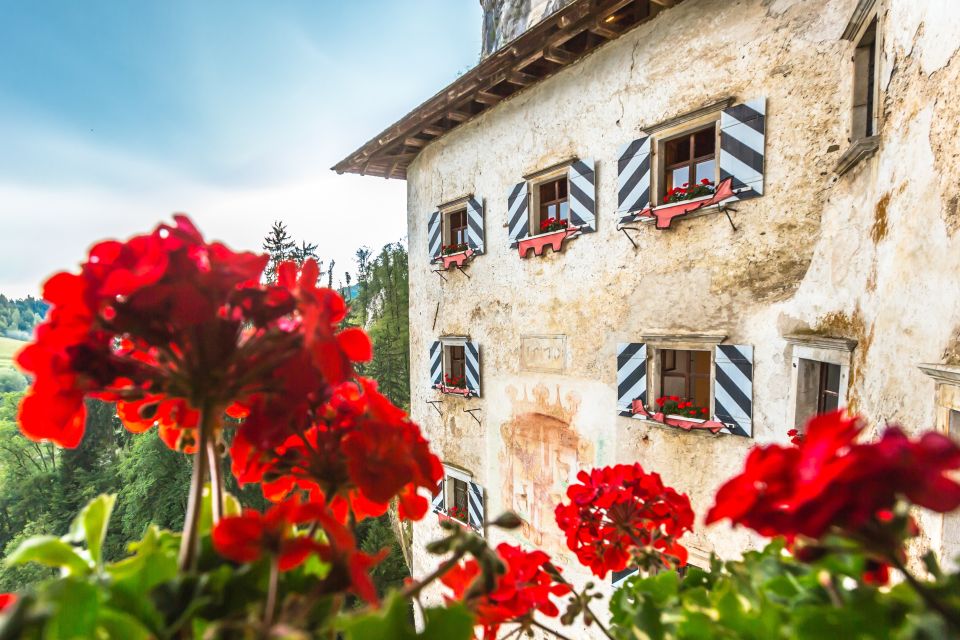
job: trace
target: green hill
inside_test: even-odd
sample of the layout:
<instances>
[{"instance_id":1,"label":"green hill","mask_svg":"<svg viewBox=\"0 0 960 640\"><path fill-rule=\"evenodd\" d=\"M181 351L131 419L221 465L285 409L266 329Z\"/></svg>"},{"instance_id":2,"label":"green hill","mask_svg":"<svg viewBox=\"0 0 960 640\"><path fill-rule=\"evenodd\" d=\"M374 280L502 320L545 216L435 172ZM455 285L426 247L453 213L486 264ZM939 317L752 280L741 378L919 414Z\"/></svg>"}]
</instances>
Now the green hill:
<instances>
[{"instance_id":1,"label":"green hill","mask_svg":"<svg viewBox=\"0 0 960 640\"><path fill-rule=\"evenodd\" d=\"M13 361L14 354L27 344L26 342L5 337L0 336L0 369L5 368L14 368Z\"/></svg>"}]
</instances>

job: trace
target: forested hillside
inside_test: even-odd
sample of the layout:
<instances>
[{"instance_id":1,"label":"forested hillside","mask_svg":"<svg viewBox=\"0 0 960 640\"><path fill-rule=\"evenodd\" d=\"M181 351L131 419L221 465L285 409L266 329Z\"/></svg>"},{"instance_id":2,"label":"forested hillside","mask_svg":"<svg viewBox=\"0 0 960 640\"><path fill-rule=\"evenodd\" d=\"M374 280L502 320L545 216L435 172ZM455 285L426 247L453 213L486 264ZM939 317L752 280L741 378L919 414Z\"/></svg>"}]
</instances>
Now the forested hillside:
<instances>
[{"instance_id":1,"label":"forested hillside","mask_svg":"<svg viewBox=\"0 0 960 640\"><path fill-rule=\"evenodd\" d=\"M31 296L21 299L11 299L0 293L0 336L22 340L29 339L35 326L42 320L46 313L48 307L46 303Z\"/></svg>"},{"instance_id":2,"label":"forested hillside","mask_svg":"<svg viewBox=\"0 0 960 640\"><path fill-rule=\"evenodd\" d=\"M0 560L25 539L38 533L65 534L73 517L85 503L100 493L115 493L118 497L105 548L107 558L122 557L128 542L140 538L149 522L177 531L182 527L191 469L188 458L167 448L153 432L133 436L119 423L112 404L90 401L85 437L77 449L65 450L28 441L17 429L16 414L26 380L12 368L11 357L25 342L0 337ZM381 390L399 406L409 405L407 253L402 244L386 245L375 257L366 247L358 251L357 280L348 290L349 324L361 325L372 335L376 356L361 373L379 380ZM359 531L360 546L371 553L385 546L392 547L392 554L373 571L379 589L398 584L409 574L387 517L363 521ZM0 334L6 326L26 338L46 311L46 305L37 299L13 300L0 296ZM0 593L15 589L46 574L37 564L7 568L0 561ZM292 242L281 223L273 229L273 247L299 262L316 255L314 244ZM228 489L239 496L244 505L259 508L266 506L257 488L242 491L233 480L228 459L224 464L224 477L228 479ZM324 284L333 284L332 263L324 271ZM4 388L5 375L18 378L17 386Z\"/></svg>"}]
</instances>

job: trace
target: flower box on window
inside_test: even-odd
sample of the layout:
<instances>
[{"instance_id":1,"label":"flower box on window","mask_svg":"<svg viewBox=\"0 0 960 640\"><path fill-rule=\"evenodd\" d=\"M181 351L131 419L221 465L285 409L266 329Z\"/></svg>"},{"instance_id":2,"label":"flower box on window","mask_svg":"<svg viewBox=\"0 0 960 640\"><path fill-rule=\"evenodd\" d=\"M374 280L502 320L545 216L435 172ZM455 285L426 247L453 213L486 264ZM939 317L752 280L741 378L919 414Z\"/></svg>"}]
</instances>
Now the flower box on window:
<instances>
[{"instance_id":1,"label":"flower box on window","mask_svg":"<svg viewBox=\"0 0 960 640\"><path fill-rule=\"evenodd\" d=\"M467 387L465 382L462 379L458 381L454 380L450 380L451 376L446 376L447 380L443 383L435 384L434 388L439 390L442 394L459 395L468 398L475 396L476 392Z\"/></svg>"},{"instance_id":2,"label":"flower box on window","mask_svg":"<svg viewBox=\"0 0 960 640\"><path fill-rule=\"evenodd\" d=\"M461 268L474 256L475 252L471 249L467 243L462 243L458 244L444 245L441 248L441 254L438 259L445 271L455 266Z\"/></svg>"},{"instance_id":3,"label":"flower box on window","mask_svg":"<svg viewBox=\"0 0 960 640\"><path fill-rule=\"evenodd\" d=\"M708 430L715 435L727 426L720 422L703 418L697 418L690 415L682 415L667 413L660 411L651 413L644 406L642 401L638 399L632 401L632 414L641 416L645 419L665 425L689 431L696 429ZM661 397L657 402L663 407L666 403L660 403ZM673 410L672 406L667 408L668 411ZM676 405L675 400L672 404Z\"/></svg>"},{"instance_id":4,"label":"flower box on window","mask_svg":"<svg viewBox=\"0 0 960 640\"><path fill-rule=\"evenodd\" d=\"M672 190L673 194L667 194L674 201L655 207L648 207L636 215L639 219L655 219L657 229L665 229L669 228L674 218L691 213L695 211L719 204L735 195L732 185L732 178L728 178L719 184L713 192L709 194L685 199L688 190ZM691 188L692 193L699 193Z\"/></svg>"},{"instance_id":5,"label":"flower box on window","mask_svg":"<svg viewBox=\"0 0 960 640\"><path fill-rule=\"evenodd\" d=\"M526 258L530 249L533 249L535 256L542 256L545 246L550 246L554 252L560 252L565 241L580 234L582 229L578 226L576 227L564 226L556 230L550 231L522 239L518 243L518 248L521 258Z\"/></svg>"},{"instance_id":6,"label":"flower box on window","mask_svg":"<svg viewBox=\"0 0 960 640\"><path fill-rule=\"evenodd\" d=\"M438 521L441 522L452 522L465 529L465 530L470 528L468 522L468 515L465 509L454 506L445 511L437 511Z\"/></svg>"}]
</instances>

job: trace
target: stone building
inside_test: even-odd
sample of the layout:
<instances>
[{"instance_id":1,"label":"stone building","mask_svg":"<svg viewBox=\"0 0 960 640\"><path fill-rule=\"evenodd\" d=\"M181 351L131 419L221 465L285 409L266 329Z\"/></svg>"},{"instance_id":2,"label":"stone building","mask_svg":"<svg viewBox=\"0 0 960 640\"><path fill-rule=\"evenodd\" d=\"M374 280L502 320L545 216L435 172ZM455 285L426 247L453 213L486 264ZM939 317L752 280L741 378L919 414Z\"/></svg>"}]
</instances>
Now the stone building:
<instances>
[{"instance_id":1,"label":"stone building","mask_svg":"<svg viewBox=\"0 0 960 640\"><path fill-rule=\"evenodd\" d=\"M718 486L741 468L750 446L787 440L787 431L817 412L843 405L864 415L875 431L891 420L916 431L933 428L960 435L960 60L960 3L950 0L580 0L565 3L484 0L487 55L471 70L337 165L336 171L407 179L411 301L412 416L425 430L448 471L436 508L465 507L464 521L476 525L508 508L526 523L514 539L549 550L581 578L554 525L552 510L579 469L635 460L690 496L700 521L685 541L699 566L711 552L730 557L763 542L743 530L701 524ZM960 522L923 513L923 544L947 553L960 551ZM440 533L435 516L414 526L414 575L435 564L422 545ZM691 402L700 420L658 417L656 399L671 394Z\"/></svg>"}]
</instances>

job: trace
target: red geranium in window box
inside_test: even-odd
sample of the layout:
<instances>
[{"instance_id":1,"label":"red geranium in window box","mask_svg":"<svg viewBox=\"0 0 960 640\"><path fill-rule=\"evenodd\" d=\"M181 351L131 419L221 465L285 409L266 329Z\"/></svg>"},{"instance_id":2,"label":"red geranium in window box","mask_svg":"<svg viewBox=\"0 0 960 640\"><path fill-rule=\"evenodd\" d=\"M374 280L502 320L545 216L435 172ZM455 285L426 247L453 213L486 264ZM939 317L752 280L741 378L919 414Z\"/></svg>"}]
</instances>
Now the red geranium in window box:
<instances>
[{"instance_id":1,"label":"red geranium in window box","mask_svg":"<svg viewBox=\"0 0 960 640\"><path fill-rule=\"evenodd\" d=\"M698 184L694 184L684 183L682 187L671 188L666 194L664 201L665 204L669 204L713 195L716 190L713 181L705 178Z\"/></svg>"},{"instance_id":2,"label":"red geranium in window box","mask_svg":"<svg viewBox=\"0 0 960 640\"><path fill-rule=\"evenodd\" d=\"M637 399L633 400L631 412L636 416L668 426L679 428L689 431L695 429L703 429L715 434L727 427L724 423L709 419L709 412L707 408L697 406L676 396L665 396L655 400L659 410L652 413L646 409L641 400Z\"/></svg>"},{"instance_id":3,"label":"red geranium in window box","mask_svg":"<svg viewBox=\"0 0 960 640\"><path fill-rule=\"evenodd\" d=\"M439 258L442 263L444 271L454 266L459 268L464 266L473 256L474 252L467 243L456 243L458 244L444 245L441 246L441 254Z\"/></svg>"},{"instance_id":4,"label":"red geranium in window box","mask_svg":"<svg viewBox=\"0 0 960 640\"><path fill-rule=\"evenodd\" d=\"M464 252L468 249L468 243L456 243L448 245L441 245L441 255L449 255Z\"/></svg>"},{"instance_id":5,"label":"red geranium in window box","mask_svg":"<svg viewBox=\"0 0 960 640\"><path fill-rule=\"evenodd\" d=\"M550 217L541 222L540 227L540 233L548 233L567 229L569 225L569 221L564 219Z\"/></svg>"}]
</instances>

